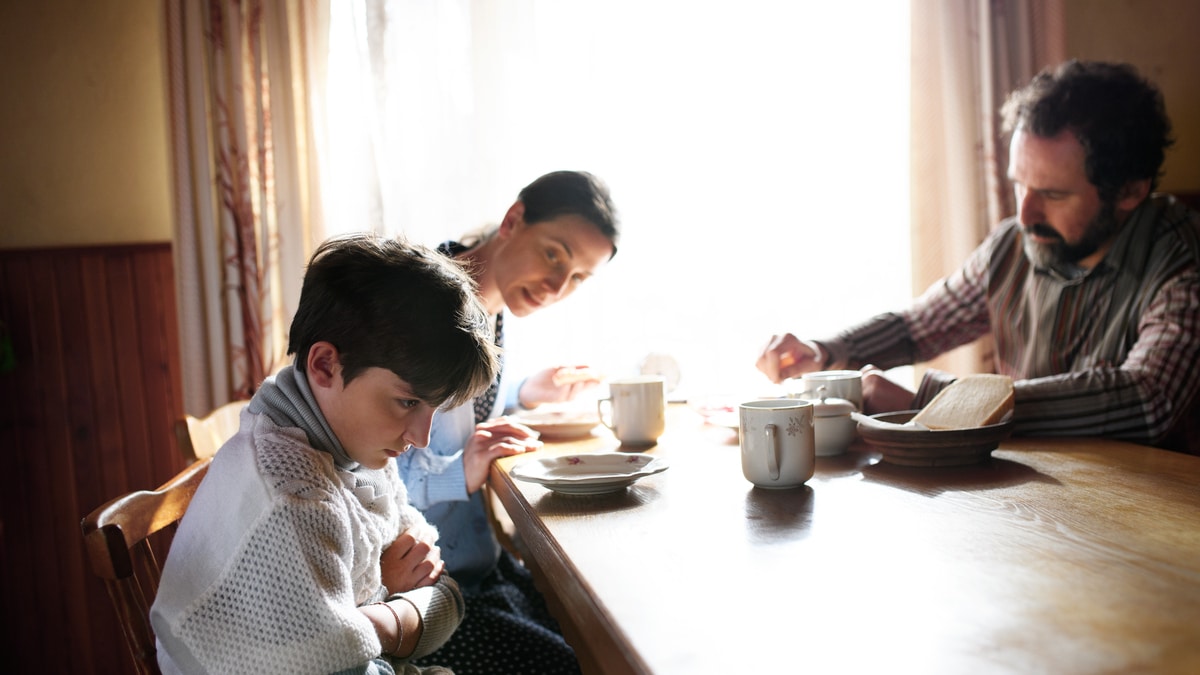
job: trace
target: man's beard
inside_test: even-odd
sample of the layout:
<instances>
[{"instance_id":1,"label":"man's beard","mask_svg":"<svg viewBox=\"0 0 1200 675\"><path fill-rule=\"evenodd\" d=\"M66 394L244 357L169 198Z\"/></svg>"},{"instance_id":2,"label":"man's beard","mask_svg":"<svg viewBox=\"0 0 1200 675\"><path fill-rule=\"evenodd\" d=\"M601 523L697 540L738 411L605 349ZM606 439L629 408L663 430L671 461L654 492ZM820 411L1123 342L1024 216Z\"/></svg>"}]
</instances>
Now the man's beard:
<instances>
[{"instance_id":1,"label":"man's beard","mask_svg":"<svg viewBox=\"0 0 1200 675\"><path fill-rule=\"evenodd\" d=\"M1038 267L1050 267L1063 264L1075 264L1093 254L1113 237L1119 228L1115 215L1115 207L1111 204L1105 204L1084 230L1083 238L1077 244L1069 244L1063 240L1060 234L1044 222L1025 227L1026 234L1036 234L1040 237L1054 239L1054 243L1046 244L1037 243L1031 236L1024 237L1024 247L1027 257Z\"/></svg>"}]
</instances>

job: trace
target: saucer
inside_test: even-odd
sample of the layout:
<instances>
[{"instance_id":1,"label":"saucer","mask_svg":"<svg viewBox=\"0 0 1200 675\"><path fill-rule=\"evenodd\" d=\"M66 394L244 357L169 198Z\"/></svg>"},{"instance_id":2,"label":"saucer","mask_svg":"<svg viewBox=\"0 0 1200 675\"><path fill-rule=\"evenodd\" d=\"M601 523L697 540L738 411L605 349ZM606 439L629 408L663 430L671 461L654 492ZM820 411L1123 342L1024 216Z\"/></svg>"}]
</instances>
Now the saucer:
<instances>
[{"instance_id":1,"label":"saucer","mask_svg":"<svg viewBox=\"0 0 1200 675\"><path fill-rule=\"evenodd\" d=\"M597 413L593 411L561 411L529 412L513 417L514 421L529 427L540 434L541 438L548 440L571 439L586 437L600 423Z\"/></svg>"},{"instance_id":2,"label":"saucer","mask_svg":"<svg viewBox=\"0 0 1200 675\"><path fill-rule=\"evenodd\" d=\"M740 429L740 419L738 411L734 411L718 413L711 416L706 419L707 423L711 425L731 429L736 431Z\"/></svg>"},{"instance_id":3,"label":"saucer","mask_svg":"<svg viewBox=\"0 0 1200 675\"><path fill-rule=\"evenodd\" d=\"M670 466L664 459L648 455L607 452L599 453L565 455L531 460L514 465L510 471L512 478L540 484L554 491L567 494L586 495L601 494L620 491L643 477L664 471Z\"/></svg>"}]
</instances>

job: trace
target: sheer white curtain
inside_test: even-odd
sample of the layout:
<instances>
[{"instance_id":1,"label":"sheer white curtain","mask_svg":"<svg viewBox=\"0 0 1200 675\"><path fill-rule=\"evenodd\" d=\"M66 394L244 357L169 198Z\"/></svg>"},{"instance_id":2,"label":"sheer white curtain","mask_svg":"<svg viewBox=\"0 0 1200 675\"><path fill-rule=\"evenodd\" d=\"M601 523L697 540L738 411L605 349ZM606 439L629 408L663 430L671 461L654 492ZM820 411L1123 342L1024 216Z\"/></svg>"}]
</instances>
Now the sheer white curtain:
<instances>
[{"instance_id":1,"label":"sheer white curtain","mask_svg":"<svg viewBox=\"0 0 1200 675\"><path fill-rule=\"evenodd\" d=\"M320 86L328 12L325 0L214 0L202 3L171 0L165 4L176 212L174 247L179 312L184 411L201 417L230 400L250 398L264 378L286 360L286 331L298 301L302 270L315 241L321 239L320 190L310 170L312 91Z\"/></svg>"},{"instance_id":2,"label":"sheer white curtain","mask_svg":"<svg viewBox=\"0 0 1200 675\"><path fill-rule=\"evenodd\" d=\"M918 293L957 268L1001 219L1014 213L1013 196L1006 177L1008 150L1000 130L999 108L1012 90L1025 84L1040 70L1066 58L1062 0L942 0L913 3L912 75L914 92L911 135L913 139L912 198L914 293ZM990 372L994 369L990 338L985 338L943 355L924 365L953 373Z\"/></svg>"},{"instance_id":3,"label":"sheer white curtain","mask_svg":"<svg viewBox=\"0 0 1200 675\"><path fill-rule=\"evenodd\" d=\"M772 390L752 364L769 335L786 330L814 338L910 300L908 156L908 3L885 0L829 3L644 0L361 0L333 3L330 92L347 117L331 119L330 147L343 154L327 176L328 220L330 229L374 228L433 243L499 219L523 185L547 171L566 168L592 171L610 184L624 233L617 257L568 301L507 325L510 365L518 370L560 363L591 363L613 376L636 371L640 358L653 351L671 354L682 366L681 390L693 395Z\"/></svg>"}]
</instances>

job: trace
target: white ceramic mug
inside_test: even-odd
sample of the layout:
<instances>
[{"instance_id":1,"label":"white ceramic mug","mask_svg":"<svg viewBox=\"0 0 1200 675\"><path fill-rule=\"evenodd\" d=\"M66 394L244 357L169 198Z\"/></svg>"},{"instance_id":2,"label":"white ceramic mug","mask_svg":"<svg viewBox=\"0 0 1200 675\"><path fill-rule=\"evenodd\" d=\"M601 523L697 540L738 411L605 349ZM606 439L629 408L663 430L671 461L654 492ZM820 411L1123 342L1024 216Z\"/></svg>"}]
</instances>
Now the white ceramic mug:
<instances>
[{"instance_id":1,"label":"white ceramic mug","mask_svg":"<svg viewBox=\"0 0 1200 675\"><path fill-rule=\"evenodd\" d=\"M798 398L816 399L833 398L847 399L861 412L863 403L862 386L862 373L857 370L831 370L805 373L801 377L801 392L794 395Z\"/></svg>"},{"instance_id":2,"label":"white ceramic mug","mask_svg":"<svg viewBox=\"0 0 1200 675\"><path fill-rule=\"evenodd\" d=\"M655 443L665 430L666 389L664 376L649 375L608 380L609 398L597 400L597 408L601 423L608 427L623 444L638 445L650 445ZM610 410L611 422L605 415L606 402Z\"/></svg>"},{"instance_id":3,"label":"white ceramic mug","mask_svg":"<svg viewBox=\"0 0 1200 675\"><path fill-rule=\"evenodd\" d=\"M790 488L802 485L813 475L815 464L814 409L811 401L796 399L768 399L745 402L739 406L741 456L743 473L748 480L761 488Z\"/></svg>"}]
</instances>

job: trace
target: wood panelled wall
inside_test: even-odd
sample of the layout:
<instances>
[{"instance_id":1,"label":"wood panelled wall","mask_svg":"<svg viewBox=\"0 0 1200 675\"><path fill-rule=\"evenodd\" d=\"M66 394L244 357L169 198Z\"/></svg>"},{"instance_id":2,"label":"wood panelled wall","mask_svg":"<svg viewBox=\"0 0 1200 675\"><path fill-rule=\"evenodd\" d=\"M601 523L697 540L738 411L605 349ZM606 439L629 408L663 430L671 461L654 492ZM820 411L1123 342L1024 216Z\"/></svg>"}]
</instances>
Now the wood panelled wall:
<instances>
[{"instance_id":1,"label":"wood panelled wall","mask_svg":"<svg viewBox=\"0 0 1200 675\"><path fill-rule=\"evenodd\" d=\"M79 522L84 514L121 492L156 487L183 468L185 462L172 434L173 421L182 416L176 301L170 243L157 244L12 251L0 251L0 318L13 346L16 368L0 374L0 559L3 569L3 641L0 645L0 671L11 672L129 673L133 669L104 586L92 574L85 558Z\"/></svg>"}]
</instances>

